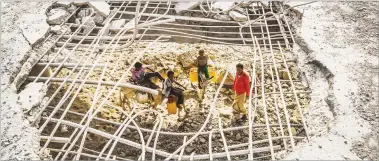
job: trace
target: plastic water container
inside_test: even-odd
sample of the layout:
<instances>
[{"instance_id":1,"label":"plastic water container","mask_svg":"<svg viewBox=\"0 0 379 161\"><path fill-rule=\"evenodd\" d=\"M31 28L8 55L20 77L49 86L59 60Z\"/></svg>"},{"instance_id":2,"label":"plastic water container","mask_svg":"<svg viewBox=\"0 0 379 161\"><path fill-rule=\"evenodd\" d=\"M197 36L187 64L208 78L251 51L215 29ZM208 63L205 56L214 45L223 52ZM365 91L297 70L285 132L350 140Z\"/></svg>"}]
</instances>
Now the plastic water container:
<instances>
[{"instance_id":1,"label":"plastic water container","mask_svg":"<svg viewBox=\"0 0 379 161\"><path fill-rule=\"evenodd\" d=\"M191 68L190 71L190 81L193 83L198 82L198 75L197 68ZM216 70L212 67L208 67L209 76L211 77L213 76L212 80L210 81L215 82L216 82L217 78L216 74Z\"/></svg>"},{"instance_id":2,"label":"plastic water container","mask_svg":"<svg viewBox=\"0 0 379 161\"><path fill-rule=\"evenodd\" d=\"M149 99L148 101L148 95L149 94L145 93L136 92L136 98L138 103L142 103L142 104L144 103L148 103Z\"/></svg>"},{"instance_id":3,"label":"plastic water container","mask_svg":"<svg viewBox=\"0 0 379 161\"><path fill-rule=\"evenodd\" d=\"M167 106L168 115L169 114L176 114L177 112L176 102L174 97L168 97Z\"/></svg>"}]
</instances>

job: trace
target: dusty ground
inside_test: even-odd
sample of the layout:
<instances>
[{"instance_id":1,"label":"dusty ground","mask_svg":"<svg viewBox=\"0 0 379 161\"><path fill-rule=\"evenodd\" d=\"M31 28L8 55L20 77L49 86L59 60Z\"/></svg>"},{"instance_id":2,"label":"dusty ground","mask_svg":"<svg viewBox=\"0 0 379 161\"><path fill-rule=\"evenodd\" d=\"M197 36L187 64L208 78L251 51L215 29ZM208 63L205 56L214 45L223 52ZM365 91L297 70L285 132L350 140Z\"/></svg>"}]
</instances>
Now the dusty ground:
<instances>
[{"instance_id":1,"label":"dusty ground","mask_svg":"<svg viewBox=\"0 0 379 161\"><path fill-rule=\"evenodd\" d=\"M313 136L310 143L306 144L284 159L318 159L325 160L334 159L338 160L347 159L369 159L374 160L378 158L378 85L378 14L379 2L317 2L311 4L295 8L303 14L302 21L293 21L296 29L298 45L294 46L294 52L298 55L301 66L310 82L310 86L314 94L320 94L312 97L307 117L309 126Z\"/></svg>"}]
</instances>

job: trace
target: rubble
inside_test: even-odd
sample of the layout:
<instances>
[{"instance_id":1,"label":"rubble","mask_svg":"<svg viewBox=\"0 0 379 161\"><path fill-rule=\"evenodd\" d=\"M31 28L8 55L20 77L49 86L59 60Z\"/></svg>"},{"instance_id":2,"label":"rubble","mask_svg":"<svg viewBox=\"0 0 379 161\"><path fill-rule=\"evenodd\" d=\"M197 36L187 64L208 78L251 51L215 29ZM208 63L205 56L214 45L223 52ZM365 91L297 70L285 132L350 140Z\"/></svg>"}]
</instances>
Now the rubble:
<instances>
[{"instance_id":1,"label":"rubble","mask_svg":"<svg viewBox=\"0 0 379 161\"><path fill-rule=\"evenodd\" d=\"M86 17L91 15L92 11L91 9L81 9L77 15L77 18L82 19L80 18Z\"/></svg>"},{"instance_id":2,"label":"rubble","mask_svg":"<svg viewBox=\"0 0 379 161\"><path fill-rule=\"evenodd\" d=\"M175 6L175 10L177 14L179 14L184 11L187 10L191 10L198 6L199 4L199 2L195 2L197 1L193 2L178 2Z\"/></svg>"},{"instance_id":3,"label":"rubble","mask_svg":"<svg viewBox=\"0 0 379 161\"><path fill-rule=\"evenodd\" d=\"M32 46L34 46L45 38L50 29L50 27L47 23L46 25L46 18L44 15L36 14L24 14L19 18L18 23L20 28L21 28L23 36L27 39L28 43Z\"/></svg>"},{"instance_id":4,"label":"rubble","mask_svg":"<svg viewBox=\"0 0 379 161\"><path fill-rule=\"evenodd\" d=\"M91 27L96 25L94 19L96 18L92 17L86 16L88 17L83 17L81 21L81 24L82 22L85 26L83 31L83 34L87 34L89 31L90 33Z\"/></svg>"},{"instance_id":5,"label":"rubble","mask_svg":"<svg viewBox=\"0 0 379 161\"><path fill-rule=\"evenodd\" d=\"M90 6L99 14L104 17L107 17L110 13L110 7L108 3L104 1L89 1L88 4Z\"/></svg>"},{"instance_id":6,"label":"rubble","mask_svg":"<svg viewBox=\"0 0 379 161\"><path fill-rule=\"evenodd\" d=\"M121 19L119 20L114 20L110 23L110 27L109 30L115 32L119 30L120 28L124 27L124 26L126 22L126 21L125 19Z\"/></svg>"},{"instance_id":7,"label":"rubble","mask_svg":"<svg viewBox=\"0 0 379 161\"><path fill-rule=\"evenodd\" d=\"M69 13L73 13L77 8L75 5L71 4L70 7L67 8L67 10Z\"/></svg>"},{"instance_id":8,"label":"rubble","mask_svg":"<svg viewBox=\"0 0 379 161\"><path fill-rule=\"evenodd\" d=\"M20 104L22 109L24 112L25 113L29 112L33 108L40 104L43 98L46 94L47 88L45 84L41 82L39 83L31 83L26 86L24 90L20 92L18 100L18 104Z\"/></svg>"},{"instance_id":9,"label":"rubble","mask_svg":"<svg viewBox=\"0 0 379 161\"><path fill-rule=\"evenodd\" d=\"M248 20L247 16L242 14L235 11L230 11L229 14L234 20L240 22L247 21Z\"/></svg>"},{"instance_id":10,"label":"rubble","mask_svg":"<svg viewBox=\"0 0 379 161\"><path fill-rule=\"evenodd\" d=\"M226 13L234 6L235 2L231 1L227 2L219 1L221 2L216 2L212 4L212 10L215 11L220 11Z\"/></svg>"},{"instance_id":11,"label":"rubble","mask_svg":"<svg viewBox=\"0 0 379 161\"><path fill-rule=\"evenodd\" d=\"M71 53L70 50L69 50L65 48L58 54L58 55L53 62L56 63L63 62L63 61L67 55L69 55ZM66 61L68 63L74 63L78 61L80 59L74 54L71 55L71 57L70 55ZM48 59L46 60L44 61L47 62L48 62L49 59Z\"/></svg>"},{"instance_id":12,"label":"rubble","mask_svg":"<svg viewBox=\"0 0 379 161\"><path fill-rule=\"evenodd\" d=\"M59 7L63 7L67 8L71 6L70 5L73 3L69 1L56 1L58 2L54 2L56 3L52 5Z\"/></svg>"},{"instance_id":13,"label":"rubble","mask_svg":"<svg viewBox=\"0 0 379 161\"><path fill-rule=\"evenodd\" d=\"M51 32L55 34L59 34L57 35L61 34L61 27L58 25L54 25L56 26L51 27Z\"/></svg>"},{"instance_id":14,"label":"rubble","mask_svg":"<svg viewBox=\"0 0 379 161\"><path fill-rule=\"evenodd\" d=\"M87 4L89 2L87 1L75 1L72 3L76 6L82 6Z\"/></svg>"},{"instance_id":15,"label":"rubble","mask_svg":"<svg viewBox=\"0 0 379 161\"><path fill-rule=\"evenodd\" d=\"M123 26L123 27L127 28L132 27L134 27L135 23L135 19L134 18L132 19Z\"/></svg>"},{"instance_id":16,"label":"rubble","mask_svg":"<svg viewBox=\"0 0 379 161\"><path fill-rule=\"evenodd\" d=\"M69 14L68 13L65 9L61 8L53 8L55 9L51 9L47 15L48 15L48 17L47 22L51 25L59 25L64 22L66 18Z\"/></svg>"},{"instance_id":17,"label":"rubble","mask_svg":"<svg viewBox=\"0 0 379 161\"><path fill-rule=\"evenodd\" d=\"M216 15L212 18L223 21L228 21L232 20L232 17L228 15L216 14L218 15Z\"/></svg>"},{"instance_id":18,"label":"rubble","mask_svg":"<svg viewBox=\"0 0 379 161\"><path fill-rule=\"evenodd\" d=\"M105 18L99 14L96 14L94 18L94 21L96 25L101 25L104 21Z\"/></svg>"}]
</instances>

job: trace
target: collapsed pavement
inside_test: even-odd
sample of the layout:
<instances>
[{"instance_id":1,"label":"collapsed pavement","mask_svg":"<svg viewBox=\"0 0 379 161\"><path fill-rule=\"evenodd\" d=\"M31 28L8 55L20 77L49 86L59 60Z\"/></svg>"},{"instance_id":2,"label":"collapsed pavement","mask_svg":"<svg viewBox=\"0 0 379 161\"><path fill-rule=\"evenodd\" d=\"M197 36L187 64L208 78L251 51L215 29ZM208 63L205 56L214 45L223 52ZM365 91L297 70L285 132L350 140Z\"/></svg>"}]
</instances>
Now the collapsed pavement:
<instances>
[{"instance_id":1,"label":"collapsed pavement","mask_svg":"<svg viewBox=\"0 0 379 161\"><path fill-rule=\"evenodd\" d=\"M37 32L26 31L31 28L23 26L31 22L24 22L20 27L24 33L22 41L19 39L24 44L29 44L22 48L27 49L19 55L15 54L13 56L23 57L17 61L16 66L2 67L2 81L2 94L2 104L10 110L18 110L14 112L6 112L6 116L2 114L2 126L3 124L3 118L11 118L5 121L6 127L11 127L17 124L15 127L24 128L28 129L29 136L25 137L19 137L27 134L26 133L16 134L12 133L8 128L2 129L2 136L7 136L5 141L2 139L2 146L8 147L0 153L8 158L14 158L16 157L28 159L37 159L46 157L51 159L51 152L38 153L39 149L39 145L38 130L35 128L30 126L30 122L34 122L37 117L36 114L41 113L41 106L45 106L47 97L41 100L47 88L40 83L35 84L31 83L24 86L22 84L27 78L29 73L47 48L57 39L59 34L73 34L70 27L69 29L66 25L61 26L58 24L66 21L65 18L71 18L67 21L77 26L84 24L80 33L84 35L88 34L92 34L93 30L99 30L95 27L104 25L106 22L110 23L109 31L105 31L104 35L111 35L120 30L120 28L127 26L132 26L135 20L127 18L128 22L122 19L118 20L106 19L111 15L116 14L115 11L117 5L109 5L104 2L95 3L91 2L75 2L73 3L59 2L52 5L52 7L48 9L49 3L45 3L46 8L43 12L37 11L41 14L42 20L34 20L33 25L37 30ZM239 3L215 2L212 9L214 12L208 15L210 18L225 21L240 21L244 22L248 20L248 17L241 7L251 5L244 2L237 5ZM314 135L323 135L328 132L328 126L333 127L333 124L330 123L338 112L333 112L333 109L332 112L327 112L330 118L322 120L324 121L320 126L310 120L318 117L310 116L306 115L307 121L312 125L317 125L317 128L311 128L312 140ZM329 82L333 82L333 79L327 79L335 77L336 73L329 74L331 69L330 65L323 67L322 62L313 61L314 65L322 67L320 77L325 77L327 81L323 80L316 86L330 86L327 88L324 87L320 89L330 90L334 90ZM202 16L187 11L189 10L201 10L206 11L211 9L207 8L195 8L199 6L194 3L188 4L177 3L179 4L174 4L177 15L184 16L192 15L193 17ZM55 64L63 61L66 59L68 63L76 63L78 59L81 55L72 55L70 51L74 49L76 44L68 44L66 49L63 49L54 61ZM194 145L187 146L184 153L188 156L195 153L207 153L207 149L202 146L208 138L204 137L200 137L195 140ZM233 140L233 144L245 143L249 140L241 139L248 137L249 133L245 131L242 133L225 132L228 138L236 134L236 141ZM202 122L204 117L198 116L201 120L188 121L184 121L184 131L198 129L201 124L195 122ZM122 148L117 150L119 155L118 157L124 158L128 156L138 155L142 152L138 150L125 151ZM327 97L325 103L330 105L322 105L326 108L337 106L340 104L333 99L333 95L326 93ZM218 35L225 40L231 40L227 43L235 43L239 35L229 35L222 33ZM137 137L137 131L128 131L124 137L137 142L142 138ZM183 38L172 38L176 42L180 41L193 43L200 42L202 41ZM165 150L171 151L175 150L180 144L165 146L161 142L159 148L169 148ZM222 153L224 151L222 142L219 142L213 152L218 152ZM101 114L104 116L118 117L118 114L113 111L108 111ZM66 133L73 130L71 127L67 129L67 125L62 125L60 129L61 132ZM45 63L52 59L53 54L47 54L50 56L41 58L42 63ZM318 98L312 97L310 104L311 108L318 104L316 101ZM106 131L110 131L114 130L114 127L107 125L101 128ZM38 93L35 98L27 95L27 93L31 90ZM219 135L215 135L211 138L214 140L221 140L225 136ZM147 32L146 37L150 36L149 39L152 39L157 36L152 33ZM12 118L17 118L20 120L26 120L22 123L18 122L12 122ZM314 81L313 76L306 75L309 80L305 82ZM17 147L20 142L27 143L25 147ZM294 50L295 52L302 53L298 48L295 43ZM6 58L13 61L11 55L6 55L2 60ZM132 64L132 58L127 58L127 64ZM83 50L89 46L81 46L76 49ZM301 156L307 154L297 154L295 153L289 156ZM15 136L18 136L15 138L23 138L20 140L8 139ZM147 121L146 126L151 128L151 122ZM229 52L236 49L231 48L229 49L223 49ZM176 138L178 143L184 140L181 138ZM124 6L124 14L131 11L125 11L128 7ZM87 135L92 139L99 136ZM201 149L201 151L194 151L195 147ZM355 156L349 154L348 158L355 158ZM121 63L119 60L110 60L114 62ZM276 88L267 86L267 90ZM59 47L63 46L61 42L58 41ZM311 89L316 91L311 82ZM21 6L26 5L21 3L15 3ZM46 19L50 24L51 26L46 25ZM31 35L28 33L37 33L37 35ZM24 102L34 102L30 105ZM16 103L19 108L13 108ZM212 129L212 126L207 126L207 129ZM12 151L12 153L5 155L8 151ZM229 117L228 111L224 116ZM251 10L251 12L258 12L258 10ZM243 50L237 47L237 51L241 51ZM181 64L187 63L183 59ZM223 91L230 95L230 91ZM212 99L212 96L208 96L207 99ZM137 121L143 120L140 116ZM236 157L232 159L245 159ZM242 58L246 56L243 55L238 55ZM42 115L47 117L47 112ZM47 12L47 16L41 13ZM67 58L66 56L71 54L71 57ZM87 157L89 157L86 153L82 153ZM40 22L40 25L38 25L35 21ZM214 124L217 125L217 119L216 119ZM209 92L215 92L215 90L210 90ZM268 157L264 155L259 156L260 157ZM53 34L49 37L49 32ZM205 34L205 36L210 36L210 34ZM57 52L56 48L52 52ZM146 142L149 138L144 138ZM8 48L6 53L11 50ZM216 30L207 30L213 32ZM137 36L143 36L142 33ZM101 42L107 44L107 41ZM17 48L13 48L12 50L17 50ZM159 51L164 51L167 49L163 49ZM226 124L224 128L230 125ZM172 144L170 141L166 144ZM284 156L275 156L281 158ZM77 36L75 39L80 40ZM302 61L301 55L299 60ZM229 30L229 32L233 32L233 30ZM7 96L3 96L4 92ZM93 99L89 96L89 100ZM261 123L265 123L263 119ZM29 147L29 151L25 149ZM29 51L30 50L33 46L33 50ZM262 115L265 112L261 111ZM21 11L15 13L22 13ZM28 15L24 17L31 17ZM9 25L5 27L12 26L13 25ZM33 100L26 99L28 98L33 99ZM14 68L9 70L10 67ZM148 44L142 46L148 46ZM105 79L111 79L110 77ZM147 109L149 107L143 107ZM26 113L26 116L22 113ZM16 114L11 116L10 114ZM184 19L182 22L185 23ZM195 49L192 54L196 51ZM146 11L151 12L151 10ZM15 99L19 97L20 99ZM154 120L154 118L149 117ZM132 52L133 50L128 51ZM221 52L222 50L217 51ZM164 65L168 66L172 65Z\"/></svg>"}]
</instances>

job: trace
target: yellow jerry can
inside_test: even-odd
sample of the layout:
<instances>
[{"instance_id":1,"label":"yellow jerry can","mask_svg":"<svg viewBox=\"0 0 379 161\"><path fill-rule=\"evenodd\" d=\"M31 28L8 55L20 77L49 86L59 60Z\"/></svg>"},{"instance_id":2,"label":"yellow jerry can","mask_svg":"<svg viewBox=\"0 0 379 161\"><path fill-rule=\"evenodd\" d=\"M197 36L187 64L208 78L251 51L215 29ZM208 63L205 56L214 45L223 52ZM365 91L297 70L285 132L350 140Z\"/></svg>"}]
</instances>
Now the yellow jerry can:
<instances>
[{"instance_id":1,"label":"yellow jerry can","mask_svg":"<svg viewBox=\"0 0 379 161\"><path fill-rule=\"evenodd\" d=\"M169 114L176 114L177 112L176 102L174 97L168 97L167 106L168 115Z\"/></svg>"},{"instance_id":2,"label":"yellow jerry can","mask_svg":"<svg viewBox=\"0 0 379 161\"><path fill-rule=\"evenodd\" d=\"M192 83L197 82L198 82L198 75L197 68L191 68L190 71L190 80ZM211 77L213 76L212 80L210 81L215 82L216 82L217 78L216 74L216 70L212 67L208 67L209 76Z\"/></svg>"}]
</instances>

